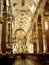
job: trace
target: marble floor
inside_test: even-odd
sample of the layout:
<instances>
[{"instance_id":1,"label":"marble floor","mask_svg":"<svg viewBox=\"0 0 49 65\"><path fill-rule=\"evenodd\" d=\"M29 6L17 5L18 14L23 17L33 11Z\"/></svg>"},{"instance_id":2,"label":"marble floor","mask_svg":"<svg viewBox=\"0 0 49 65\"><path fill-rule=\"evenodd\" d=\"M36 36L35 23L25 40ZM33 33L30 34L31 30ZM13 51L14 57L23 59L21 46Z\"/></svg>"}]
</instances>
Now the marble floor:
<instances>
[{"instance_id":1,"label":"marble floor","mask_svg":"<svg viewBox=\"0 0 49 65\"><path fill-rule=\"evenodd\" d=\"M49 63L45 62L40 62L33 60L29 59L21 60L23 59L18 59L12 64L15 65L49 65Z\"/></svg>"}]
</instances>

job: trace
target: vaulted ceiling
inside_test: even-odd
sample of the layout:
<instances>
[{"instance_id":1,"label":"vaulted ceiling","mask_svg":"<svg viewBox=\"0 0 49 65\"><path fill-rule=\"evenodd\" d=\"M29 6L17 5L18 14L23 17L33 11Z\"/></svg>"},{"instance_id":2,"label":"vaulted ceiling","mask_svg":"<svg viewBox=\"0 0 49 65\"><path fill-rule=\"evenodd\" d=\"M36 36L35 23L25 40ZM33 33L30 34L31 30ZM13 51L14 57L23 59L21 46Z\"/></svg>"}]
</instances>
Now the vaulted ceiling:
<instances>
[{"instance_id":1,"label":"vaulted ceiling","mask_svg":"<svg viewBox=\"0 0 49 65\"><path fill-rule=\"evenodd\" d=\"M13 0L11 1L12 5L12 11L14 18L13 24L14 32L18 29L23 29L27 34L27 32L30 27L32 23L31 24L32 20L32 19L36 10L36 8L37 8L40 1L41 0Z\"/></svg>"},{"instance_id":2,"label":"vaulted ceiling","mask_svg":"<svg viewBox=\"0 0 49 65\"><path fill-rule=\"evenodd\" d=\"M43 1L42 5L40 6L44 5L44 3L43 5L44 1L46 2L46 0L12 0L11 1L11 6L12 14L14 18L12 25L13 33L14 34L17 32L15 31L19 29L20 31L20 29L25 31L25 35L31 27L31 26L33 22L33 18L35 14L35 13L38 9L38 7L39 7L41 2ZM45 7L45 12L48 8L49 1L47 0L46 6L48 7ZM7 4L8 6L8 1L10 1L10 0L7 0Z\"/></svg>"}]
</instances>

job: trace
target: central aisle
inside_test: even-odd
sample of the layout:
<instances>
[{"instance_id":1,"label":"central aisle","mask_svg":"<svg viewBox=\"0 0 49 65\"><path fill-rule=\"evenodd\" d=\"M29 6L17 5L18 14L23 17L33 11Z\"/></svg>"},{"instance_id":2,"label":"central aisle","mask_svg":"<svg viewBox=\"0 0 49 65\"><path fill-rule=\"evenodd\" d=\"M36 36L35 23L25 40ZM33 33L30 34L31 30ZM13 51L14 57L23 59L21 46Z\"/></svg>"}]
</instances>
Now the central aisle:
<instances>
[{"instance_id":1,"label":"central aisle","mask_svg":"<svg viewBox=\"0 0 49 65\"><path fill-rule=\"evenodd\" d=\"M20 59L15 61L15 65L34 65L34 64L30 59L26 59L24 60Z\"/></svg>"},{"instance_id":2,"label":"central aisle","mask_svg":"<svg viewBox=\"0 0 49 65\"><path fill-rule=\"evenodd\" d=\"M49 65L48 63L44 62L39 62L34 60L28 59L18 59L12 64L15 65Z\"/></svg>"}]
</instances>

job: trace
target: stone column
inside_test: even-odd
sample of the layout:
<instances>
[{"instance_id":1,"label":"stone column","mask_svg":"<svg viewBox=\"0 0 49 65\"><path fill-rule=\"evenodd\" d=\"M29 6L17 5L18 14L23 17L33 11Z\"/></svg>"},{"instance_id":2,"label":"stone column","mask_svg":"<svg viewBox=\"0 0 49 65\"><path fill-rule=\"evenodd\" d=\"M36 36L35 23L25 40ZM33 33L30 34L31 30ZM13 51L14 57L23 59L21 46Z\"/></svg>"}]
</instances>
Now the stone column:
<instances>
[{"instance_id":1,"label":"stone column","mask_svg":"<svg viewBox=\"0 0 49 65\"><path fill-rule=\"evenodd\" d=\"M42 52L43 52L43 41L42 32L42 28L41 19L41 15L38 16L38 22L37 20L38 24L37 22L38 29L38 33L39 45L39 53Z\"/></svg>"},{"instance_id":2,"label":"stone column","mask_svg":"<svg viewBox=\"0 0 49 65\"><path fill-rule=\"evenodd\" d=\"M8 25L8 33L9 31L8 38L8 44L11 44L12 42L12 24L10 22Z\"/></svg>"},{"instance_id":3,"label":"stone column","mask_svg":"<svg viewBox=\"0 0 49 65\"><path fill-rule=\"evenodd\" d=\"M3 22L2 27L2 53L6 53L6 24L7 23Z\"/></svg>"},{"instance_id":4,"label":"stone column","mask_svg":"<svg viewBox=\"0 0 49 65\"><path fill-rule=\"evenodd\" d=\"M49 21L46 21L45 24L45 30L46 36L47 48L47 52L49 52Z\"/></svg>"},{"instance_id":5,"label":"stone column","mask_svg":"<svg viewBox=\"0 0 49 65\"><path fill-rule=\"evenodd\" d=\"M7 17L6 8L6 0L3 0L3 18L2 29L2 42L1 46L2 50L2 53L6 53L6 15Z\"/></svg>"},{"instance_id":6,"label":"stone column","mask_svg":"<svg viewBox=\"0 0 49 65\"><path fill-rule=\"evenodd\" d=\"M45 25L44 16L42 12L41 16L42 20L42 30L43 42L43 53L46 53L47 51L47 45L46 38L45 29Z\"/></svg>"}]
</instances>

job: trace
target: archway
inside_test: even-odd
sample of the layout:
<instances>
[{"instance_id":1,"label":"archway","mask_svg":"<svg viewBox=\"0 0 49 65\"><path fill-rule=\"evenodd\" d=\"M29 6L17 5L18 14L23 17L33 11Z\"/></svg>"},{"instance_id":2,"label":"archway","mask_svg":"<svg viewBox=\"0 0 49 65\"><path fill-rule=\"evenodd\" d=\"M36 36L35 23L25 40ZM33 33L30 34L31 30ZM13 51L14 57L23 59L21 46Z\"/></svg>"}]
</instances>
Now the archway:
<instances>
[{"instance_id":1,"label":"archway","mask_svg":"<svg viewBox=\"0 0 49 65\"><path fill-rule=\"evenodd\" d=\"M25 31L22 29L17 29L15 32L16 41L14 45L15 45L15 51L14 48L13 49L15 52L17 50L16 54L17 53L22 53L26 52L25 47L26 49L26 42L27 40L25 35Z\"/></svg>"}]
</instances>

